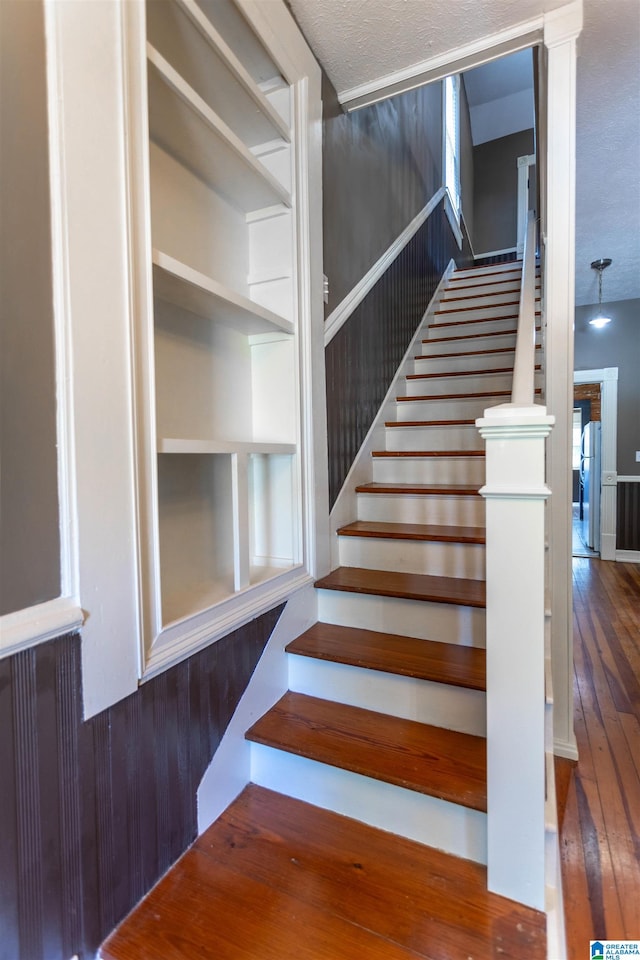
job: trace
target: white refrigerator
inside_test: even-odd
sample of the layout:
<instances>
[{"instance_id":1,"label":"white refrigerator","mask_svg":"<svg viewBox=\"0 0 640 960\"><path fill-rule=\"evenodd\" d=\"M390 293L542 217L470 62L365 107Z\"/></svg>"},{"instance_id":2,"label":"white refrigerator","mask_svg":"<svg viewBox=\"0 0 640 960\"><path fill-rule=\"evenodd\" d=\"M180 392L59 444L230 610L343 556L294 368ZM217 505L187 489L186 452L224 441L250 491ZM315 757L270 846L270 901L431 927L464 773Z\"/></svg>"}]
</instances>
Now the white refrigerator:
<instances>
[{"instance_id":1,"label":"white refrigerator","mask_svg":"<svg viewBox=\"0 0 640 960\"><path fill-rule=\"evenodd\" d=\"M601 423L592 421L585 425L582 435L581 448L580 477L580 499L582 507L581 526L581 538L586 546L596 552L600 551L601 443Z\"/></svg>"}]
</instances>

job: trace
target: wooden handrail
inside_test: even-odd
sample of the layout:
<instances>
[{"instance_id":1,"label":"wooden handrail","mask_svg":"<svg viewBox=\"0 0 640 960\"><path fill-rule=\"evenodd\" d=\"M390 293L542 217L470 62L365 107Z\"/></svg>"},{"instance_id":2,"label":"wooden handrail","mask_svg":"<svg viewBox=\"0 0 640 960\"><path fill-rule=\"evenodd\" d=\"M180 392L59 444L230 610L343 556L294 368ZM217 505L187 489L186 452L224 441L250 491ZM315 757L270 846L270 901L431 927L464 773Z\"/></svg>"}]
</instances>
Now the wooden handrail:
<instances>
[{"instance_id":1,"label":"wooden handrail","mask_svg":"<svg viewBox=\"0 0 640 960\"><path fill-rule=\"evenodd\" d=\"M511 403L518 406L530 406L534 404L535 343L536 332L535 327L535 230L536 224L534 211L529 209L524 247L518 326Z\"/></svg>"}]
</instances>

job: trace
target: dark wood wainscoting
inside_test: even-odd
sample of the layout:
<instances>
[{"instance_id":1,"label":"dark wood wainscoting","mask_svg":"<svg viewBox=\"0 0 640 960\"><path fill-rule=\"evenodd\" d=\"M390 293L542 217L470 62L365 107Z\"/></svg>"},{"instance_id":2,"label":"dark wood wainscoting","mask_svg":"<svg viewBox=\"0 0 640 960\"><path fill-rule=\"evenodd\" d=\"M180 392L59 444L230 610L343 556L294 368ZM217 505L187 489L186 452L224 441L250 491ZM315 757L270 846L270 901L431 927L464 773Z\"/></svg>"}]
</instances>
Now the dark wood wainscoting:
<instances>
[{"instance_id":1,"label":"dark wood wainscoting","mask_svg":"<svg viewBox=\"0 0 640 960\"><path fill-rule=\"evenodd\" d=\"M640 482L629 482L619 481L617 487L617 517L616 548L620 550L640 551Z\"/></svg>"},{"instance_id":2,"label":"dark wood wainscoting","mask_svg":"<svg viewBox=\"0 0 640 960\"><path fill-rule=\"evenodd\" d=\"M461 259L442 202L415 235L328 345L326 355L328 438L330 505L334 504L349 470L388 390L393 378L447 265L452 258Z\"/></svg>"},{"instance_id":3,"label":"dark wood wainscoting","mask_svg":"<svg viewBox=\"0 0 640 960\"><path fill-rule=\"evenodd\" d=\"M197 836L196 791L281 612L282 605L141 686L139 691L88 721L82 723L81 635L67 635L0 661L0 960L69 960L75 954L82 958L92 957L103 939Z\"/></svg>"}]
</instances>

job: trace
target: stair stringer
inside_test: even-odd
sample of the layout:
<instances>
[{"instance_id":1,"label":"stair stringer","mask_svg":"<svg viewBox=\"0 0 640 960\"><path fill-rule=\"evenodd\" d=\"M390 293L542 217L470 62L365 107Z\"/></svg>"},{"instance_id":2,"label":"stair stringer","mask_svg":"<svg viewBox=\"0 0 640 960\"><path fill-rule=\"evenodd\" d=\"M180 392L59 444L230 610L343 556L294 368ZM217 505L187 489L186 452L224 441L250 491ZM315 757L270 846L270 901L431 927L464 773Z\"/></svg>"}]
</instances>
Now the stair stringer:
<instances>
[{"instance_id":1,"label":"stair stringer","mask_svg":"<svg viewBox=\"0 0 640 960\"><path fill-rule=\"evenodd\" d=\"M346 477L329 517L330 531L331 570L339 565L339 546L336 531L341 527L352 521L357 512L355 487L371 480L372 475L371 455L373 450L384 447L385 439L385 420L395 419L396 395L405 376L413 370L414 355L420 351L421 340L429 319L434 314L444 290L455 269L455 261L452 259L447 266L390 385L389 389Z\"/></svg>"}]
</instances>

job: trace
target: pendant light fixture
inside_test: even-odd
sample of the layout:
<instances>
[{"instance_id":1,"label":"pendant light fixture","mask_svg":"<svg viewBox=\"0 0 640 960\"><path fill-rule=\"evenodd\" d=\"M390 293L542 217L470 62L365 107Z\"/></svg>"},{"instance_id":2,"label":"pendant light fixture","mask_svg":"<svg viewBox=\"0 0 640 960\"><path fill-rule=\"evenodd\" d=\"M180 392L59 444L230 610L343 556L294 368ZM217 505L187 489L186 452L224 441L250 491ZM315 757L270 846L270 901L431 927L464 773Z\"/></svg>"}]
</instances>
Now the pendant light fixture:
<instances>
[{"instance_id":1,"label":"pendant light fixture","mask_svg":"<svg viewBox=\"0 0 640 960\"><path fill-rule=\"evenodd\" d=\"M601 258L591 263L591 268L598 271L598 313L588 323L597 328L602 328L611 322L611 317L605 316L602 310L602 276L603 272L613 261L609 258Z\"/></svg>"}]
</instances>

